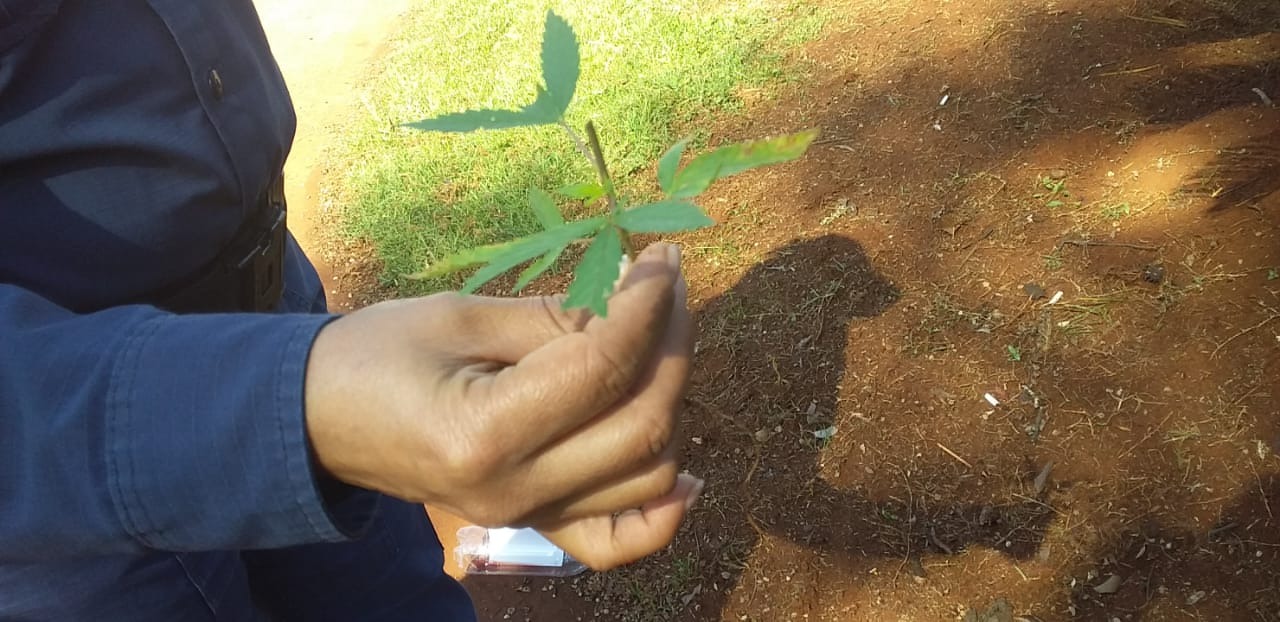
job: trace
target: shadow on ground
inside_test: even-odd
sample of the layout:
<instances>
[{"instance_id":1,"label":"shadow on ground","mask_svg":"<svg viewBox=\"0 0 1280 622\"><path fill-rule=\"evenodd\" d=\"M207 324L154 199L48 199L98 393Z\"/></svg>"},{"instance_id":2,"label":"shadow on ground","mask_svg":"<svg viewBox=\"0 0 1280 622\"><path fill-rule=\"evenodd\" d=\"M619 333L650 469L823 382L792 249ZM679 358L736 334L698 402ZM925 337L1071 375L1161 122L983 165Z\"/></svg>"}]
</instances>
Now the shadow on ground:
<instances>
[{"instance_id":1,"label":"shadow on ground","mask_svg":"<svg viewBox=\"0 0 1280 622\"><path fill-rule=\"evenodd\" d=\"M686 423L688 469L709 478L708 492L672 549L631 568L561 583L504 584L533 603L544 586L574 595L573 617L632 620L947 620L1005 597L1026 620L1280 619L1280 421L1273 401L1280 393L1280 199L1280 113L1266 103L1280 94L1280 5L1270 0L998 1L965 4L849 1L824 3L832 15L826 34L802 52L811 77L716 134L731 140L818 124L824 135L803 163L731 181L707 200L723 226L684 238L701 334Z\"/></svg>"}]
</instances>

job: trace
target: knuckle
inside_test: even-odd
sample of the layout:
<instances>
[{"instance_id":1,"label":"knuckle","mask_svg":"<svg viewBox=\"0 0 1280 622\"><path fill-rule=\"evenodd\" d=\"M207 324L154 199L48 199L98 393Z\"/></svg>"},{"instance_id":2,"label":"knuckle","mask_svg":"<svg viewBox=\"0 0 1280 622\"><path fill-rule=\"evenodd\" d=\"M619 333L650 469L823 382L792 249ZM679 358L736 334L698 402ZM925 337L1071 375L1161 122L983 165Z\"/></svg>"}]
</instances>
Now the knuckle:
<instances>
[{"instance_id":1,"label":"knuckle","mask_svg":"<svg viewBox=\"0 0 1280 622\"><path fill-rule=\"evenodd\" d=\"M464 440L460 440L450 444L442 453L441 460L445 472L440 474L460 488L473 487L492 479L500 468L499 452L487 450L475 443Z\"/></svg>"},{"instance_id":2,"label":"knuckle","mask_svg":"<svg viewBox=\"0 0 1280 622\"><path fill-rule=\"evenodd\" d=\"M564 304L567 297L563 295L542 296L536 299L541 312L547 319L549 325L553 326L562 333L569 333L576 332L582 329L584 315L580 312L566 312Z\"/></svg>"},{"instance_id":3,"label":"knuckle","mask_svg":"<svg viewBox=\"0 0 1280 622\"><path fill-rule=\"evenodd\" d=\"M630 392L635 381L636 365L632 362L622 359L600 348L594 348L590 369L593 376L598 379L602 391L612 402L620 399Z\"/></svg>"},{"instance_id":4,"label":"knuckle","mask_svg":"<svg viewBox=\"0 0 1280 622\"><path fill-rule=\"evenodd\" d=\"M679 470L674 460L663 460L644 483L645 487L644 494L646 500L655 499L667 495L676 487Z\"/></svg>"},{"instance_id":5,"label":"knuckle","mask_svg":"<svg viewBox=\"0 0 1280 622\"><path fill-rule=\"evenodd\" d=\"M658 416L652 417L648 423L643 427L643 433L649 458L656 458L664 455L673 442L676 425L674 413L668 411L658 413Z\"/></svg>"}]
</instances>

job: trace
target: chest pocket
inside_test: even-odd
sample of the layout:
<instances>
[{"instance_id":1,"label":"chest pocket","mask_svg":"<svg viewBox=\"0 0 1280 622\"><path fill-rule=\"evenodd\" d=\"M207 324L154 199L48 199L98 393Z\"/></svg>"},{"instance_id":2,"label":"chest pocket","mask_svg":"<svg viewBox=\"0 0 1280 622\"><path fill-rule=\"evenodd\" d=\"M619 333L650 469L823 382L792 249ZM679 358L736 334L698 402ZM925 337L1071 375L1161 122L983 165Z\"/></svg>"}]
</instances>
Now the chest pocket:
<instances>
[{"instance_id":1,"label":"chest pocket","mask_svg":"<svg viewBox=\"0 0 1280 622\"><path fill-rule=\"evenodd\" d=\"M62 0L0 0L0 54L7 52L20 43L46 23L56 12Z\"/></svg>"}]
</instances>

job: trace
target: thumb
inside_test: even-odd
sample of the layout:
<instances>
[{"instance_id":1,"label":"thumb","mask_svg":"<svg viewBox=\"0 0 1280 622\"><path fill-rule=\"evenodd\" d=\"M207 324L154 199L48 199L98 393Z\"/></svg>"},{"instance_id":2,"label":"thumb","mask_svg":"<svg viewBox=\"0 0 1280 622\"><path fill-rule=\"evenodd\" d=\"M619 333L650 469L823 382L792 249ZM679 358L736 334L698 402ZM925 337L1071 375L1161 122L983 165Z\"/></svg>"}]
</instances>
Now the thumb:
<instances>
[{"instance_id":1,"label":"thumb","mask_svg":"<svg viewBox=\"0 0 1280 622\"><path fill-rule=\"evenodd\" d=\"M670 493L646 503L641 507L616 514L577 519L547 526L535 526L539 532L570 555L595 570L605 570L633 562L658 551L670 543L691 506L702 492L705 482L689 474L681 474Z\"/></svg>"}]
</instances>

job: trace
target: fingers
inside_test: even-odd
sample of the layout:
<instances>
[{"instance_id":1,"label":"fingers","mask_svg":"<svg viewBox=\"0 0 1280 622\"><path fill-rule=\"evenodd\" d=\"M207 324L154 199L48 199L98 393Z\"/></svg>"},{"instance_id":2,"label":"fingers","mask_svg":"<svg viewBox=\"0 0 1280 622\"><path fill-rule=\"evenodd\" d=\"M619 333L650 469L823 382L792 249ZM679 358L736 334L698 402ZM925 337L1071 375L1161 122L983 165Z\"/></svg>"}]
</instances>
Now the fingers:
<instances>
[{"instance_id":1,"label":"fingers","mask_svg":"<svg viewBox=\"0 0 1280 622\"><path fill-rule=\"evenodd\" d=\"M520 523L525 524L534 524L548 520L561 520L603 515L621 510L639 507L652 500L668 495L678 482L679 466L676 454L679 448L673 443L664 453L646 466L631 470L607 483L590 488L541 509ZM536 475L530 474L529 485L540 485Z\"/></svg>"},{"instance_id":2,"label":"fingers","mask_svg":"<svg viewBox=\"0 0 1280 622\"><path fill-rule=\"evenodd\" d=\"M667 490L652 491L656 480L635 481L635 487L647 486L648 496L632 491L616 491L617 495L642 495L629 502L610 506L613 496L589 497L601 491L597 483L641 479L665 458L671 460L673 469L681 401L690 371L693 337L693 323L684 303L684 286L679 281L667 333L659 351L628 397L546 449L532 461L527 476L530 484L563 496L575 498L575 503L566 509L565 516L578 516L610 509L632 507Z\"/></svg>"},{"instance_id":3,"label":"fingers","mask_svg":"<svg viewBox=\"0 0 1280 622\"><path fill-rule=\"evenodd\" d=\"M470 384L468 400L480 415L504 422L506 434L521 436L521 445L534 451L578 428L631 392L667 336L680 280L678 250L668 245L655 245L646 250L631 269L621 290L609 301L609 318L593 318L582 332L567 334L551 341L494 375L477 378ZM684 378L680 378L674 387L666 387L665 391L677 393L683 390Z\"/></svg>"},{"instance_id":4,"label":"fingers","mask_svg":"<svg viewBox=\"0 0 1280 622\"><path fill-rule=\"evenodd\" d=\"M625 511L616 516L604 515L536 527L544 536L576 559L596 570L604 570L632 562L658 551L671 542L689 509L701 493L704 481L683 473L670 493L647 503L638 509Z\"/></svg>"}]
</instances>

